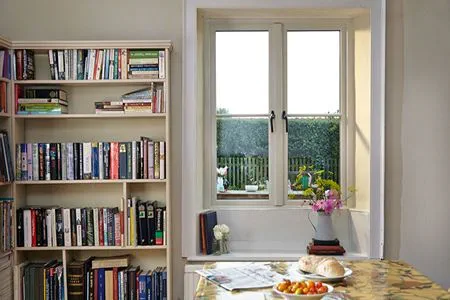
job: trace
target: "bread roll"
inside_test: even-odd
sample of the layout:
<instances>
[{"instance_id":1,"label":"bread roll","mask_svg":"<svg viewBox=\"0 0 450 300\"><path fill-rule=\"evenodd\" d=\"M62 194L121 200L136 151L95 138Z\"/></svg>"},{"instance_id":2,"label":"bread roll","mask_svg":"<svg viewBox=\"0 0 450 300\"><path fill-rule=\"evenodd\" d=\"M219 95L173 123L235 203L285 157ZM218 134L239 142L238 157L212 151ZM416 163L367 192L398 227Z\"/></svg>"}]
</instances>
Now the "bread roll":
<instances>
[{"instance_id":1,"label":"bread roll","mask_svg":"<svg viewBox=\"0 0 450 300\"><path fill-rule=\"evenodd\" d=\"M300 270L307 272L316 274L321 275L325 277L339 277L344 275L345 271L342 265L333 257L322 257L313 255L310 255L299 258L299 266Z\"/></svg>"}]
</instances>

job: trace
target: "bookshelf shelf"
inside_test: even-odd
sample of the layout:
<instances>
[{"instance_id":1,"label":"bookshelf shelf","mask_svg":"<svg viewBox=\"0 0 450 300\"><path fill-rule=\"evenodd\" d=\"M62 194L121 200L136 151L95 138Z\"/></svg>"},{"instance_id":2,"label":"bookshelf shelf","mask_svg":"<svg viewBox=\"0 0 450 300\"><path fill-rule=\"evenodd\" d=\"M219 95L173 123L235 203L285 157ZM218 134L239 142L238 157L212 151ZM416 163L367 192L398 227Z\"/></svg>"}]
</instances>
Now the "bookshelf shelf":
<instances>
[{"instance_id":1,"label":"bookshelf shelf","mask_svg":"<svg viewBox=\"0 0 450 300\"><path fill-rule=\"evenodd\" d=\"M8 124L13 166L16 173L27 172L22 178L37 179L36 172L55 170L61 178L69 178L67 156L61 144L77 143L77 157L72 151L73 159L78 159L78 175L70 178L81 176L91 160L100 165L99 153L79 148L83 144L90 150L88 141L113 141L120 146L126 143L126 151L114 149L125 155L128 175L131 160L133 175L138 178L149 178L153 169L156 178L159 178L156 167L164 163L166 168L160 169L161 179L109 179L69 180L19 180L12 183L0 183L4 196L14 198L13 208L14 214L19 210L19 218L12 217L13 233L17 230L17 221L31 220L28 213L25 217L24 211L33 214L32 220L23 225L20 239L13 235L14 245L21 245L13 250L14 260L14 291L22 289L20 278L22 272L19 266L26 261L32 262L55 258L62 261L64 269L64 299L68 300L69 282L68 266L74 260L83 260L91 256L130 255L130 265L139 266L144 270L154 270L158 267L167 267L167 299L171 299L172 279L171 229L170 142L170 53L172 46L170 41L25 41L11 42L7 47L18 62L17 56L34 55L34 75L26 75L35 80L20 80L0 78L8 83L7 107L14 109L19 98L34 98L24 95L27 91L41 89L63 89L67 94L68 114L42 115L18 115L10 109L8 113L0 113L0 121ZM125 67L134 65L129 59L138 52L153 49L158 51L159 74L165 74L163 79L52 80L49 57L49 53L63 53L63 59L67 57L66 49L73 54L70 49L85 49L88 54L99 50L124 49ZM105 223L96 230L116 232L119 225L125 237L125 246L88 246L32 247L29 239L23 233L26 228L30 234L31 222L36 222L35 229L45 222L61 230L61 217L55 218L55 207L66 213L76 211L76 222L80 222L78 211L81 211L81 220L83 233L92 237L92 222L96 226L92 215ZM96 102L114 101L123 95L144 88L151 88L155 93L155 109L166 113L151 113L95 114ZM127 230L134 230L136 237L146 234L136 230L141 218L137 209L146 206L145 215L150 215L150 204L154 209L155 214L153 227L148 223L147 237L152 231L154 240L165 245L128 246ZM109 147L110 154L108 163L104 163L104 170L118 168L119 176L124 156L112 156L113 150ZM140 70L122 67L123 58L116 60L110 56L113 66L139 78ZM47 156L29 146L42 145L43 143L59 145L56 151L44 146ZM53 64L59 72L71 69L77 71L78 65L60 68L59 62ZM23 154L33 150L30 164L30 156L26 156L27 167L23 163ZM95 64L84 71L99 70L100 65L95 59ZM34 232L35 239L40 238L41 244L47 245L42 235ZM63 237L68 232L74 233L73 228L63 227ZM20 68L15 72L18 79L25 77ZM105 212L94 215L95 208L104 208ZM64 78L77 78L69 70ZM160 144L164 152L157 152L156 142ZM41 216L48 217L48 210L53 214L50 221ZM66 226L65 220L67 215L63 215L62 225ZM39 163L37 169L34 164L36 158ZM34 174L29 178L30 166ZM70 214L70 224L75 224ZM35 98L49 98L44 95ZM129 144L136 148L129 150ZM45 205L54 208L46 210ZM54 165L47 164L53 159ZM131 49L139 49L131 54ZM21 149L26 143L26 151ZM113 77L122 78L122 74Z\"/></svg>"},{"instance_id":2,"label":"bookshelf shelf","mask_svg":"<svg viewBox=\"0 0 450 300\"><path fill-rule=\"evenodd\" d=\"M12 81L16 84L27 85L49 85L72 86L76 86L97 85L112 85L116 86L121 85L133 85L142 84L159 83L163 83L167 81L167 79L117 79L113 80L18 80Z\"/></svg>"},{"instance_id":3,"label":"bookshelf shelf","mask_svg":"<svg viewBox=\"0 0 450 300\"><path fill-rule=\"evenodd\" d=\"M44 185L65 184L106 184L129 183L165 183L168 181L165 179L133 179L101 180L89 180L51 180L29 181L16 181L15 184L20 185Z\"/></svg>"},{"instance_id":4,"label":"bookshelf shelf","mask_svg":"<svg viewBox=\"0 0 450 300\"><path fill-rule=\"evenodd\" d=\"M11 184L11 182L0 182L0 186L10 186Z\"/></svg>"},{"instance_id":5,"label":"bookshelf shelf","mask_svg":"<svg viewBox=\"0 0 450 300\"><path fill-rule=\"evenodd\" d=\"M131 113L127 114L72 114L50 115L14 115L14 118L19 119L118 119L139 118L153 118L157 119L161 118L165 118L167 114L165 113Z\"/></svg>"},{"instance_id":6,"label":"bookshelf shelf","mask_svg":"<svg viewBox=\"0 0 450 300\"><path fill-rule=\"evenodd\" d=\"M63 250L90 251L88 250L96 251L103 250L101 251L122 250L166 250L168 246L164 245L157 245L153 246L86 246L52 247L16 247L16 251L59 251Z\"/></svg>"},{"instance_id":7,"label":"bookshelf shelf","mask_svg":"<svg viewBox=\"0 0 450 300\"><path fill-rule=\"evenodd\" d=\"M7 82L7 83L11 82L11 80L7 78L1 77L0 78L0 82Z\"/></svg>"}]
</instances>

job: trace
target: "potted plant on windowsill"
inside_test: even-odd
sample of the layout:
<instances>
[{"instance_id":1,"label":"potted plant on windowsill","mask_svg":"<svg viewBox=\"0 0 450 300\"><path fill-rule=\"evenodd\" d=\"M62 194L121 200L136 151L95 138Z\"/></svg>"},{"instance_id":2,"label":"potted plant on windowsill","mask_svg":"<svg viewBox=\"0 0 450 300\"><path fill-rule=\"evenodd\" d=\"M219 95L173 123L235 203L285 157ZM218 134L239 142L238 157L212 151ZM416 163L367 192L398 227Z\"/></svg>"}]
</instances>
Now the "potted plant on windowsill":
<instances>
[{"instance_id":1,"label":"potted plant on windowsill","mask_svg":"<svg viewBox=\"0 0 450 300\"><path fill-rule=\"evenodd\" d=\"M248 175L245 186L245 191L248 192L254 192L258 191L258 182L255 178L254 173L251 169L248 174Z\"/></svg>"},{"instance_id":2,"label":"potted plant on windowsill","mask_svg":"<svg viewBox=\"0 0 450 300\"><path fill-rule=\"evenodd\" d=\"M317 213L317 223L315 227L308 214L308 218L315 232L315 240L334 240L336 237L333 230L331 216L335 210L340 209L350 196L345 199L342 199L341 188L338 183L331 179L325 179L322 177L326 171L322 170L314 170L314 166L301 166L293 186L293 189L303 191L303 196L308 199L305 202L312 206L312 211ZM354 187L349 187L350 195L356 191ZM308 182L305 178L309 178Z\"/></svg>"}]
</instances>

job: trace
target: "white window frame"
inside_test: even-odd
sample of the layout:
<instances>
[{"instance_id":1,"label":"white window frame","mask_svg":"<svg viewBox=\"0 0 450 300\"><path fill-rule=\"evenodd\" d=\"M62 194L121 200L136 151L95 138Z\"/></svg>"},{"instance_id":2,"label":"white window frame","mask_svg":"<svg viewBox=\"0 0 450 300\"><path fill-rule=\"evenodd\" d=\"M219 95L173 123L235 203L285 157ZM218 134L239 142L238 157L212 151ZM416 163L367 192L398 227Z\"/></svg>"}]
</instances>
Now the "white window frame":
<instances>
[{"instance_id":1,"label":"white window frame","mask_svg":"<svg viewBox=\"0 0 450 300\"><path fill-rule=\"evenodd\" d=\"M204 132L203 81L205 77L203 70L203 19L206 14L233 16L240 15L250 16L272 15L281 14L286 17L298 18L298 14L316 12L327 14L336 12L342 15L351 17L361 11L368 11L370 15L371 45L370 99L371 103L370 140L371 147L370 156L370 212L366 213L369 222L360 233L362 237L367 237L368 243L367 256L373 258L383 258L384 236L385 127L385 72L386 0L336 0L331 2L327 0L283 0L264 2L256 0L185 0L183 4L182 65L182 154L181 173L182 205L181 209L182 217L182 256L192 260L196 258L199 250L198 241L198 213L204 209L203 176L204 168L203 164ZM250 253L246 259L253 259ZM204 260L204 256L199 256L199 260ZM292 210L292 214L296 214L296 210ZM244 255L239 259L245 259Z\"/></svg>"},{"instance_id":2,"label":"white window frame","mask_svg":"<svg viewBox=\"0 0 450 300\"><path fill-rule=\"evenodd\" d=\"M288 31L340 31L340 81L339 114L287 114L290 117L340 116L340 184L345 195L347 183L347 174L347 161L354 159L352 153L347 150L347 102L352 100L347 95L347 48L347 38L349 23L348 19L304 19L300 21L278 20L255 20L229 19L225 20L206 19L204 29L204 70L205 120L204 133L205 139L204 154L204 208L241 207L251 207L298 206L306 201L302 200L288 200L288 191L286 187L288 180L288 136L285 132L285 125L281 117L282 111L287 111L287 35ZM274 122L274 133L269 132L268 138L270 191L268 200L229 199L225 200L217 200L216 183L216 168L217 164L216 145L216 120L215 59L215 32L220 31L252 31L267 31L269 35L269 105L267 114L256 114L251 116L268 118L270 111L274 111L276 115Z\"/></svg>"}]
</instances>

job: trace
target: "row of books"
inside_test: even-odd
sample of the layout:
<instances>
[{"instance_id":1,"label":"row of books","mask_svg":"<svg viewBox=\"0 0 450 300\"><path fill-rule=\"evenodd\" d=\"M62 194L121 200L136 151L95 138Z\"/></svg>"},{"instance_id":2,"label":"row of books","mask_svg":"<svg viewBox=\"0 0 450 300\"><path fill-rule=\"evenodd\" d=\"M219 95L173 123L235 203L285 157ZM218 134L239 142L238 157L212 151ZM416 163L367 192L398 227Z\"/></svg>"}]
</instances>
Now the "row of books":
<instances>
[{"instance_id":1,"label":"row of books","mask_svg":"<svg viewBox=\"0 0 450 300\"><path fill-rule=\"evenodd\" d=\"M27 49L18 49L13 51L12 68L12 80L35 80L35 68L34 51Z\"/></svg>"},{"instance_id":2,"label":"row of books","mask_svg":"<svg viewBox=\"0 0 450 300\"><path fill-rule=\"evenodd\" d=\"M62 262L54 260L52 260L45 262L25 262L15 267L20 282L17 286L22 287L17 291L19 300L38 299L46 299L63 300L65 299L64 280L64 270Z\"/></svg>"},{"instance_id":3,"label":"row of books","mask_svg":"<svg viewBox=\"0 0 450 300\"><path fill-rule=\"evenodd\" d=\"M8 96L7 87L7 83L4 81L0 81L0 112L2 113L6 113L7 111L7 94Z\"/></svg>"},{"instance_id":4,"label":"row of books","mask_svg":"<svg viewBox=\"0 0 450 300\"><path fill-rule=\"evenodd\" d=\"M167 222L166 207L158 206L157 201L144 201L140 200L135 197L127 198L126 208L127 207L126 215L127 219L127 240L126 242L127 246L148 245L167 245Z\"/></svg>"},{"instance_id":5,"label":"row of books","mask_svg":"<svg viewBox=\"0 0 450 300\"><path fill-rule=\"evenodd\" d=\"M60 114L68 112L68 103L67 92L59 88L49 88L45 86L27 87L22 88L17 84L15 85L16 91L16 113L20 115L39 114Z\"/></svg>"},{"instance_id":6,"label":"row of books","mask_svg":"<svg viewBox=\"0 0 450 300\"><path fill-rule=\"evenodd\" d=\"M0 131L0 182L12 182L14 179L14 169L12 163L13 161L11 157L11 153L10 148L8 135L7 131Z\"/></svg>"},{"instance_id":7,"label":"row of books","mask_svg":"<svg viewBox=\"0 0 450 300\"><path fill-rule=\"evenodd\" d=\"M0 51L0 77L11 79L10 78L11 73L10 72L11 58L8 51L3 49L1 50Z\"/></svg>"},{"instance_id":8,"label":"row of books","mask_svg":"<svg viewBox=\"0 0 450 300\"><path fill-rule=\"evenodd\" d=\"M91 257L83 261L74 261L68 264L68 293L69 299L76 300L92 299L107 300L119 299L128 300L139 300L143 299L158 300L167 300L167 267L158 267L153 270L146 271L137 266L129 266L129 256L123 256L121 257L113 257L99 258Z\"/></svg>"},{"instance_id":9,"label":"row of books","mask_svg":"<svg viewBox=\"0 0 450 300\"><path fill-rule=\"evenodd\" d=\"M23 181L52 180L115 179L166 179L165 157L166 153L165 141L153 141L146 137L142 137L140 141L122 142L44 143L16 144L16 166L17 178Z\"/></svg>"},{"instance_id":10,"label":"row of books","mask_svg":"<svg viewBox=\"0 0 450 300\"><path fill-rule=\"evenodd\" d=\"M0 244L0 252L6 252L11 251L13 247L12 234L12 222L13 214L12 216L13 204L13 198L0 198L0 231L1 235Z\"/></svg>"},{"instance_id":11,"label":"row of books","mask_svg":"<svg viewBox=\"0 0 450 300\"><path fill-rule=\"evenodd\" d=\"M0 299L13 299L13 294L14 290L13 283L13 256L11 252L5 253L0 253Z\"/></svg>"},{"instance_id":12,"label":"row of books","mask_svg":"<svg viewBox=\"0 0 450 300\"><path fill-rule=\"evenodd\" d=\"M118 207L110 208L71 208L49 207L26 207L18 209L16 218L17 224L17 247L26 247L87 246L123 246L124 237L123 218L123 211L120 211Z\"/></svg>"}]
</instances>

